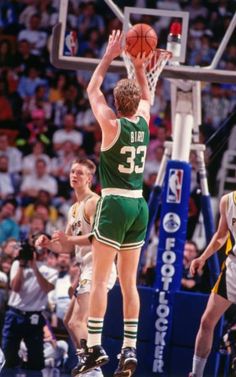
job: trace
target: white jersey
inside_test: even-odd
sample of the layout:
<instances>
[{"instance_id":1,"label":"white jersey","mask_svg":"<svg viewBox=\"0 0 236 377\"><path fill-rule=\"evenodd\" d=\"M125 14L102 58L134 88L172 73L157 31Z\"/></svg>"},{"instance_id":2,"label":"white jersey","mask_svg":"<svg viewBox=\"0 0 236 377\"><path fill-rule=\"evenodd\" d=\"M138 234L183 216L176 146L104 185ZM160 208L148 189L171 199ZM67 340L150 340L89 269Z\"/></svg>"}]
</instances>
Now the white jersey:
<instances>
[{"instance_id":1,"label":"white jersey","mask_svg":"<svg viewBox=\"0 0 236 377\"><path fill-rule=\"evenodd\" d=\"M71 207L68 214L68 223L71 229L72 235L74 236L78 236L88 234L91 232L92 226L86 216L84 209L87 200L93 196L93 194L88 196L82 201L81 202L77 202L71 206ZM77 262L82 263L85 256L86 255L90 252L91 252L91 246L80 246L76 245L75 248L75 253Z\"/></svg>"},{"instance_id":2,"label":"white jersey","mask_svg":"<svg viewBox=\"0 0 236 377\"><path fill-rule=\"evenodd\" d=\"M81 294L90 291L91 286L92 272L92 249L91 245L87 246L81 246L75 245L75 252L77 263L81 263L81 270L80 281L77 294ZM68 223L70 226L72 234L76 236L83 235L91 233L92 228L92 224L89 223L89 219L87 219L84 209L87 200L93 196L93 194L87 196L84 200L79 203L77 202L70 208L68 216ZM108 283L108 289L111 289L114 285L116 281L117 276L116 267L114 263L113 264L111 274Z\"/></svg>"},{"instance_id":3,"label":"white jersey","mask_svg":"<svg viewBox=\"0 0 236 377\"><path fill-rule=\"evenodd\" d=\"M228 194L228 204L226 213L226 217L229 231L230 231L230 237L232 244L233 248L232 250L234 255L236 255L236 191L235 191Z\"/></svg>"}]
</instances>

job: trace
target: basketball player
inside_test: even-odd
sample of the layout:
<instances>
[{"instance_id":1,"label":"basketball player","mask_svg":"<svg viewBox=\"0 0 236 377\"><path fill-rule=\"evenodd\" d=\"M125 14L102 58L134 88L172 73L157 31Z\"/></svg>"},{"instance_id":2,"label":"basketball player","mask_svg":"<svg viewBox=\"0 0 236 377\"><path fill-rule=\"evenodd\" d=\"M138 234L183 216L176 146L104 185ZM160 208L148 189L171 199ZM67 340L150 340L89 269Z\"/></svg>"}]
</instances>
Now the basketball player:
<instances>
[{"instance_id":1,"label":"basketball player","mask_svg":"<svg viewBox=\"0 0 236 377\"><path fill-rule=\"evenodd\" d=\"M91 244L87 236L90 235L96 207L99 196L90 189L93 176L96 170L95 164L90 159L84 159L80 160L75 160L72 164L70 174L70 185L75 191L77 202L70 207L68 218L68 222L65 233L61 231L57 231L53 234L51 242L45 235L40 236L36 242L37 246L46 247L56 252L71 252L75 249L77 263L79 262L81 271L79 284L72 299L64 319L65 324L76 348L81 352L81 348L85 348L86 344L85 339L87 339L87 326L88 304L92 273L92 259ZM112 288L116 280L116 270L113 264L112 272L108 284L108 289ZM92 377L100 377L103 375L99 367L93 373ZM85 376L92 376L88 372Z\"/></svg>"},{"instance_id":2,"label":"basketball player","mask_svg":"<svg viewBox=\"0 0 236 377\"><path fill-rule=\"evenodd\" d=\"M193 360L192 371L189 375L189 377L202 377L208 357L210 353L212 346L214 331L216 325L220 318L232 303L236 303L236 275L235 277L236 266L236 191L222 196L220 203L220 218L217 230L213 236L209 244L201 256L193 260L190 267L190 270L193 275L197 272L201 271L207 259L223 246L227 240L226 249L228 251L228 255L221 273L215 285L209 298L207 306L202 316L199 330L196 339ZM232 238L233 244L230 242Z\"/></svg>"},{"instance_id":3,"label":"basketball player","mask_svg":"<svg viewBox=\"0 0 236 377\"><path fill-rule=\"evenodd\" d=\"M145 53L132 60L135 68L136 80L123 79L118 82L114 89L114 97L117 114L109 107L101 89L104 78L110 64L122 51L122 35L120 31L113 31L109 38L107 49L104 55L93 74L87 89L88 97L94 114L102 130L102 141L100 159L100 176L102 188L102 196L98 203L92 235L93 273L89 304L88 335L87 351L76 368L72 370L72 375L77 377L81 374L109 361L109 357L101 345L101 339L104 317L107 306L107 292L106 287L112 264L118 252L118 273L123 299L124 331L124 338L119 363L113 376L132 376L137 364L136 349L139 309L139 297L136 285L136 276L141 247L144 242L148 217L148 206L142 194L144 164L149 137L148 125L150 117L150 95L144 68Z\"/></svg>"}]
</instances>

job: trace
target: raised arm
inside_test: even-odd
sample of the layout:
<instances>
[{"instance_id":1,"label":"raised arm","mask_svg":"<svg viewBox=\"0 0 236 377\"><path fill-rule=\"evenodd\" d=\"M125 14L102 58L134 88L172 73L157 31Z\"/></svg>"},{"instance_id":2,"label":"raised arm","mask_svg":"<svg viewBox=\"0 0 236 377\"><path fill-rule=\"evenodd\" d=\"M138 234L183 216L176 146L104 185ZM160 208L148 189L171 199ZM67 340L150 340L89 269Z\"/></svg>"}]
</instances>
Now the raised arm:
<instances>
[{"instance_id":1,"label":"raised arm","mask_svg":"<svg viewBox=\"0 0 236 377\"><path fill-rule=\"evenodd\" d=\"M112 61L121 54L122 50L122 34L120 30L113 30L109 38L108 44L104 55L101 60L94 72L88 85L87 90L88 96L94 115L98 121L102 129L103 130L110 129L111 125L111 121L115 122L116 116L112 109L108 105L104 96L101 90L101 86L103 82L106 73Z\"/></svg>"}]
</instances>

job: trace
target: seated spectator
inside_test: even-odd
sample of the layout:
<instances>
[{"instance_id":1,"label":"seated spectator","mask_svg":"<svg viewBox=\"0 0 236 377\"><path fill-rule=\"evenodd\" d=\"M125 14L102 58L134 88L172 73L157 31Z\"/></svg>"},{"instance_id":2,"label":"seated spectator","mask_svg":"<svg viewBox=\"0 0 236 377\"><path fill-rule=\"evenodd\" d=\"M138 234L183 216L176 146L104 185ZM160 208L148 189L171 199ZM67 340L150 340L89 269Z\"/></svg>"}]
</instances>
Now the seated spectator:
<instances>
[{"instance_id":1,"label":"seated spectator","mask_svg":"<svg viewBox=\"0 0 236 377\"><path fill-rule=\"evenodd\" d=\"M10 146L8 136L5 134L0 134L0 155L5 155L8 157L9 165L9 172L12 173L21 173L22 165L22 153L15 147L14 146Z\"/></svg>"},{"instance_id":2,"label":"seated spectator","mask_svg":"<svg viewBox=\"0 0 236 377\"><path fill-rule=\"evenodd\" d=\"M160 145L161 146L157 146L152 159L147 159L145 164L144 171L144 179L145 181L148 180L149 175L152 174L152 173L157 175L162 159L164 152L164 147Z\"/></svg>"},{"instance_id":3,"label":"seated spectator","mask_svg":"<svg viewBox=\"0 0 236 377\"><path fill-rule=\"evenodd\" d=\"M157 147L162 146L162 147L164 146L164 142L166 141L168 137L167 130L164 124L159 124L161 125L156 126L154 130L153 131L153 138L152 136L147 150L147 159L151 159L154 158L155 152Z\"/></svg>"},{"instance_id":4,"label":"seated spectator","mask_svg":"<svg viewBox=\"0 0 236 377\"><path fill-rule=\"evenodd\" d=\"M68 80L67 76L65 73L59 72L60 73L56 74L52 81L50 85L49 94L49 102L53 104L59 101L62 101L64 96L64 92L67 84L67 80Z\"/></svg>"},{"instance_id":5,"label":"seated spectator","mask_svg":"<svg viewBox=\"0 0 236 377\"><path fill-rule=\"evenodd\" d=\"M30 149L32 145L39 141L44 145L44 148L50 151L51 143L51 136L52 132L49 128L48 123L45 117L44 111L42 109L38 109L33 111L29 120L26 124L26 126L22 128L17 140L17 142L22 148L25 153L29 153L31 149Z\"/></svg>"},{"instance_id":6,"label":"seated spectator","mask_svg":"<svg viewBox=\"0 0 236 377\"><path fill-rule=\"evenodd\" d=\"M63 127L63 129L57 130L53 135L53 148L55 152L60 152L62 146L66 141L70 141L72 144L74 152L81 146L83 142L83 138L82 133L81 133L75 129L76 125L75 124L75 119L74 115L70 113L69 115L69 113L64 116Z\"/></svg>"},{"instance_id":7,"label":"seated spectator","mask_svg":"<svg viewBox=\"0 0 236 377\"><path fill-rule=\"evenodd\" d=\"M22 166L22 171L23 175L32 174L35 170L35 163L38 158L44 159L47 166L47 172L49 173L51 169L51 160L49 156L45 153L45 145L43 142L36 140L31 146L32 152L23 157Z\"/></svg>"},{"instance_id":8,"label":"seated spectator","mask_svg":"<svg viewBox=\"0 0 236 377\"><path fill-rule=\"evenodd\" d=\"M21 225L21 238L24 239L29 239L32 237L33 237L39 233L44 233L45 231L45 226L46 224L43 218L44 217L39 214L35 214L32 218L30 222L26 224Z\"/></svg>"},{"instance_id":9,"label":"seated spectator","mask_svg":"<svg viewBox=\"0 0 236 377\"><path fill-rule=\"evenodd\" d=\"M36 13L38 14L32 14L30 18L28 27L27 27L19 32L18 37L18 41L25 40L26 40L30 43L31 47L32 54L38 56L42 55L46 46L47 40L47 33L43 31L40 30L40 25L41 19L40 14Z\"/></svg>"},{"instance_id":10,"label":"seated spectator","mask_svg":"<svg viewBox=\"0 0 236 377\"><path fill-rule=\"evenodd\" d=\"M21 98L25 101L29 101L31 97L35 94L36 88L40 85L47 86L47 80L42 78L40 75L39 67L34 66L30 66L20 78L18 88L17 90Z\"/></svg>"},{"instance_id":11,"label":"seated spectator","mask_svg":"<svg viewBox=\"0 0 236 377\"><path fill-rule=\"evenodd\" d=\"M58 187L56 179L47 173L47 167L44 159L38 157L35 164L35 172L24 177L20 189L20 193L22 198L23 204L28 204L34 200L38 196L39 190L47 188L47 192L48 191L52 197L53 196L57 195Z\"/></svg>"},{"instance_id":12,"label":"seated spectator","mask_svg":"<svg viewBox=\"0 0 236 377\"><path fill-rule=\"evenodd\" d=\"M38 85L35 90L35 94L28 100L30 101L26 101L23 106L23 117L26 119L30 117L33 113L38 111L42 111L45 119L48 120L51 118L52 110L52 105L49 101L48 98L48 94L47 87L44 85Z\"/></svg>"},{"instance_id":13,"label":"seated spectator","mask_svg":"<svg viewBox=\"0 0 236 377\"><path fill-rule=\"evenodd\" d=\"M38 205L43 205L47 207L49 211L49 218L54 224L58 218L58 212L56 208L52 205L51 200L51 196L49 192L43 189L39 190L35 203L30 203L30 204L24 208L23 215L23 219L21 220L21 224L27 224L31 222L33 217L37 212L37 209Z\"/></svg>"},{"instance_id":14,"label":"seated spectator","mask_svg":"<svg viewBox=\"0 0 236 377\"><path fill-rule=\"evenodd\" d=\"M14 67L15 63L15 61L14 63L15 57L13 51L13 47L11 43L8 39L2 39L0 42L0 72L3 73L3 72L8 70L13 67Z\"/></svg>"},{"instance_id":15,"label":"seated spectator","mask_svg":"<svg viewBox=\"0 0 236 377\"><path fill-rule=\"evenodd\" d=\"M14 179L14 174L13 174L9 172L8 161L8 157L4 155L0 155L0 202L6 199L11 195L12 195L16 192L17 184Z\"/></svg>"},{"instance_id":16,"label":"seated spectator","mask_svg":"<svg viewBox=\"0 0 236 377\"><path fill-rule=\"evenodd\" d=\"M63 95L63 99L55 103L54 108L54 113L53 124L58 128L62 128L64 120L65 115L67 114L71 114L75 117L76 115L80 110L85 101L85 93L83 88L81 84L77 82L76 81L76 76L74 79L76 83L70 83L66 85L62 93Z\"/></svg>"},{"instance_id":17,"label":"seated spectator","mask_svg":"<svg viewBox=\"0 0 236 377\"><path fill-rule=\"evenodd\" d=\"M40 57L33 55L31 51L31 47L30 42L25 39L21 39L23 40L18 41L17 47L17 51L15 59L15 70L21 77L21 75L26 76L28 71L30 67L36 67L40 68L41 66L41 62Z\"/></svg>"},{"instance_id":18,"label":"seated spectator","mask_svg":"<svg viewBox=\"0 0 236 377\"><path fill-rule=\"evenodd\" d=\"M3 242L7 241L10 238L14 238L19 241L20 230L19 226L14 219L15 211L16 213L17 204L16 200L12 199L6 199L2 204L0 210L0 246L1 246Z\"/></svg>"},{"instance_id":19,"label":"seated spectator","mask_svg":"<svg viewBox=\"0 0 236 377\"><path fill-rule=\"evenodd\" d=\"M0 269L7 277L7 281L9 284L10 272L11 266L13 262L13 258L9 255L6 254L2 254L0 257ZM19 246L19 245L17 245L17 254L18 256Z\"/></svg>"},{"instance_id":20,"label":"seated spectator","mask_svg":"<svg viewBox=\"0 0 236 377\"><path fill-rule=\"evenodd\" d=\"M184 248L183 261L183 275L181 281L181 290L190 291L197 291L199 288L199 284L201 279L201 275L197 274L193 276L190 272L190 265L193 259L197 258L199 253L198 252L197 245L192 241L186 241L185 244Z\"/></svg>"},{"instance_id":21,"label":"seated spectator","mask_svg":"<svg viewBox=\"0 0 236 377\"><path fill-rule=\"evenodd\" d=\"M18 255L19 249L19 244L18 240L12 237L13 238L10 238L1 245L1 254L2 256L6 256L10 258L12 262Z\"/></svg>"},{"instance_id":22,"label":"seated spectator","mask_svg":"<svg viewBox=\"0 0 236 377\"><path fill-rule=\"evenodd\" d=\"M52 159L51 168L51 174L57 179L58 185L58 195L67 198L69 197L69 192L68 188L69 184L69 175L71 168L72 162L76 159L77 155L74 151L74 146L72 142L71 141L67 141L62 144L60 151L56 157Z\"/></svg>"}]
</instances>

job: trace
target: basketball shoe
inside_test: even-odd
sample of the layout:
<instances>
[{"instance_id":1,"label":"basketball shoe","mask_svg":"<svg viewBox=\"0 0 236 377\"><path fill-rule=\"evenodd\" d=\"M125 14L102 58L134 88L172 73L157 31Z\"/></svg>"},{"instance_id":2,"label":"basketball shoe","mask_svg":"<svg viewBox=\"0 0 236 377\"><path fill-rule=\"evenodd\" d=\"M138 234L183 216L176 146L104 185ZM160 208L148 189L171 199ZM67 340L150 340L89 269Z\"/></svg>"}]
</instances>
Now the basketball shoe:
<instances>
[{"instance_id":1,"label":"basketball shoe","mask_svg":"<svg viewBox=\"0 0 236 377\"><path fill-rule=\"evenodd\" d=\"M190 372L188 377L196 377L196 374L195 374L191 372Z\"/></svg>"},{"instance_id":2,"label":"basketball shoe","mask_svg":"<svg viewBox=\"0 0 236 377\"><path fill-rule=\"evenodd\" d=\"M86 349L82 354L81 352L78 359L78 363L71 373L73 377L79 377L82 373L82 375L94 369L99 366L105 365L109 360L109 358L102 346L99 345L87 348Z\"/></svg>"},{"instance_id":3,"label":"basketball shoe","mask_svg":"<svg viewBox=\"0 0 236 377\"><path fill-rule=\"evenodd\" d=\"M118 367L114 373L113 377L131 377L136 369L137 363L136 349L131 347L126 347L121 350L121 354L119 356L118 354L119 362Z\"/></svg>"}]
</instances>

